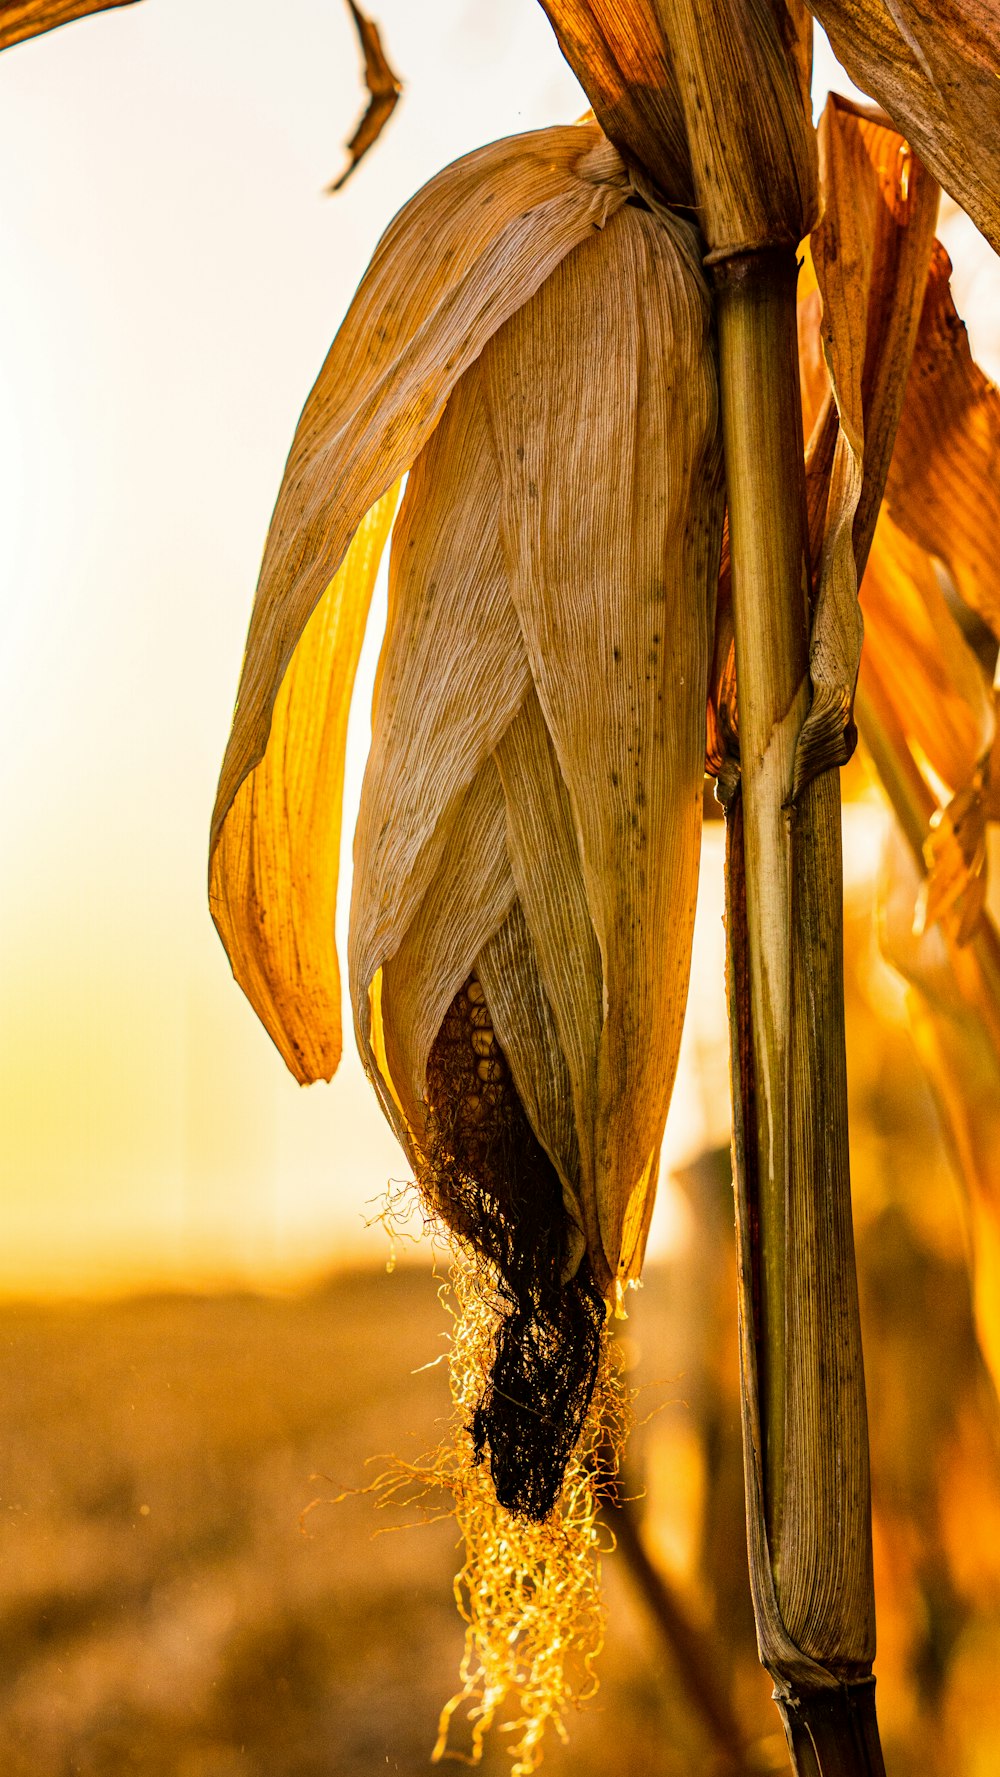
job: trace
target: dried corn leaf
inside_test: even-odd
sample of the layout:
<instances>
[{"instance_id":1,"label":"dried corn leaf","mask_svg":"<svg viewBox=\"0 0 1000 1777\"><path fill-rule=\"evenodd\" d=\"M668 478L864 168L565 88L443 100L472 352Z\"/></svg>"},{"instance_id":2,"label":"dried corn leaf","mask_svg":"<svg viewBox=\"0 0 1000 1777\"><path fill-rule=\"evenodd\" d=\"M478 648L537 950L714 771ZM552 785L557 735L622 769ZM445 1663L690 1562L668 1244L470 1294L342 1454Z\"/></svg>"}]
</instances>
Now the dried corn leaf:
<instances>
[{"instance_id":1,"label":"dried corn leaf","mask_svg":"<svg viewBox=\"0 0 1000 1777\"><path fill-rule=\"evenodd\" d=\"M132 4L135 0L0 0L0 50L91 14L123 5Z\"/></svg>"},{"instance_id":2,"label":"dried corn leaf","mask_svg":"<svg viewBox=\"0 0 1000 1777\"><path fill-rule=\"evenodd\" d=\"M966 209L996 250L1000 251L1000 14L993 0L806 0L851 79L881 105L947 191Z\"/></svg>"},{"instance_id":3,"label":"dried corn leaf","mask_svg":"<svg viewBox=\"0 0 1000 1777\"><path fill-rule=\"evenodd\" d=\"M909 984L908 1007L914 1041L938 1103L943 1128L967 1202L977 1333L996 1388L1000 1391L1000 939L993 921L987 916L969 945L960 948L939 924L916 933L914 916L920 893L919 868L898 837L888 847L880 911L880 937L884 953Z\"/></svg>"},{"instance_id":4,"label":"dried corn leaf","mask_svg":"<svg viewBox=\"0 0 1000 1777\"><path fill-rule=\"evenodd\" d=\"M929 556L900 532L882 511L861 594L867 633L859 683L864 693L862 708L891 715L894 746L904 745L938 805L929 818L922 848L927 873L918 908L921 927L945 918L958 943L966 943L980 918L985 890L985 817L983 764L994 739L994 712L980 666L948 609Z\"/></svg>"},{"instance_id":5,"label":"dried corn leaf","mask_svg":"<svg viewBox=\"0 0 1000 1777\"><path fill-rule=\"evenodd\" d=\"M851 749L851 712L863 632L856 596L882 495L908 375L937 210L937 187L895 132L834 95L824 109L819 135L825 212L809 243L822 305L821 336L837 410L810 654L813 702L799 739L796 763L796 790L820 771L845 760ZM810 442L809 459L828 454L831 438L817 420ZM814 370L806 385L807 404L820 394Z\"/></svg>"},{"instance_id":6,"label":"dried corn leaf","mask_svg":"<svg viewBox=\"0 0 1000 1777\"><path fill-rule=\"evenodd\" d=\"M597 1202L586 1213L601 1229L604 1256L590 1254L601 1287L633 1274L641 1258L686 995L698 866L705 695L721 522L718 414L707 295L689 235L681 224L662 225L647 212L629 207L561 265L483 354L483 370L503 481L501 528L513 599L523 628L537 695L567 789L580 846L587 901L603 959L604 1017L599 1054L595 1152Z\"/></svg>"},{"instance_id":7,"label":"dried corn leaf","mask_svg":"<svg viewBox=\"0 0 1000 1777\"><path fill-rule=\"evenodd\" d=\"M353 0L347 2L357 30L364 57L364 76L370 102L347 145L349 160L347 169L327 188L332 194L342 189L360 161L377 140L396 106L402 87L385 54L377 25L362 12Z\"/></svg>"},{"instance_id":8,"label":"dried corn leaf","mask_svg":"<svg viewBox=\"0 0 1000 1777\"><path fill-rule=\"evenodd\" d=\"M397 489L391 489L363 520L333 581L309 621L275 701L270 743L263 763L241 785L211 861L209 898L212 914L239 983L299 1082L331 1077L340 1060L340 980L334 933L339 863L344 750L350 696L376 574L396 505Z\"/></svg>"},{"instance_id":9,"label":"dried corn leaf","mask_svg":"<svg viewBox=\"0 0 1000 1777\"><path fill-rule=\"evenodd\" d=\"M654 0L541 0L565 57L583 87L606 134L631 164L652 178L665 202L684 205L694 202L688 147L676 79L667 51Z\"/></svg>"},{"instance_id":10,"label":"dried corn leaf","mask_svg":"<svg viewBox=\"0 0 1000 1777\"><path fill-rule=\"evenodd\" d=\"M411 472L392 542L388 620L376 691L372 741L357 821L350 943L352 1004L364 1010L375 973L396 953L451 840L451 830L466 791L520 707L531 685L526 653L511 599L499 542L499 477L482 394L480 366L472 365L453 394L442 419Z\"/></svg>"},{"instance_id":11,"label":"dried corn leaf","mask_svg":"<svg viewBox=\"0 0 1000 1777\"><path fill-rule=\"evenodd\" d=\"M292 447L268 538L248 639L233 728L223 765L213 821L213 853L228 817L252 825L213 867L214 901L234 905L239 893L222 880L228 861L243 858L247 846L271 848L273 841L252 835L257 806L254 796L230 817L238 791L265 756L276 697L312 612L333 580L355 533L369 511L418 454L437 422L452 388L491 334L573 246L600 227L628 196L621 160L594 124L548 130L494 144L447 168L408 204L383 238L304 410ZM335 609L344 630L330 636L329 657L339 663L328 701L328 720L342 736L353 678L360 609L341 599ZM292 886L274 877L264 918L283 923ZM327 1062L340 1050L338 1022L317 1043ZM266 795L258 804L269 820L286 818ZM325 817L317 843L336 843ZM332 976L323 1015L332 1017L335 986ZM241 985L241 944L233 958Z\"/></svg>"},{"instance_id":12,"label":"dried corn leaf","mask_svg":"<svg viewBox=\"0 0 1000 1777\"><path fill-rule=\"evenodd\" d=\"M1000 577L996 540L1000 533L1000 393L973 361L965 327L956 312L949 284L951 265L945 250L937 242L927 284L901 421L886 491L887 504L895 522L920 545L944 561L961 596L1000 640Z\"/></svg>"},{"instance_id":13,"label":"dried corn leaf","mask_svg":"<svg viewBox=\"0 0 1000 1777\"><path fill-rule=\"evenodd\" d=\"M937 778L953 792L973 782L995 735L992 701L977 660L950 611L929 555L900 531L884 509L878 523L861 594L867 636L861 667L876 670L890 689L896 715L911 742L915 742Z\"/></svg>"},{"instance_id":14,"label":"dried corn leaf","mask_svg":"<svg viewBox=\"0 0 1000 1777\"><path fill-rule=\"evenodd\" d=\"M811 44L798 0L657 0L657 8L677 75L690 146L699 222L715 260L773 245L796 245L811 229L818 213L816 152L807 69L811 61Z\"/></svg>"}]
</instances>

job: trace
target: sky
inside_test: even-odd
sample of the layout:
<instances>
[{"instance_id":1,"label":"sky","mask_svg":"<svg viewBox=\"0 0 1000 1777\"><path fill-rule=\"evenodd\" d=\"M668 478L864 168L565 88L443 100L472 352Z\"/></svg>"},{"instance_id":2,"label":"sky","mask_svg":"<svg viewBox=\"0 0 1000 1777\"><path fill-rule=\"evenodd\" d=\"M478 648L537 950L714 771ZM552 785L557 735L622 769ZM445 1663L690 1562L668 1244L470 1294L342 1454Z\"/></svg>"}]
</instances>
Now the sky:
<instances>
[{"instance_id":1,"label":"sky","mask_svg":"<svg viewBox=\"0 0 1000 1777\"><path fill-rule=\"evenodd\" d=\"M333 1085L297 1088L234 983L204 903L206 833L266 526L298 412L377 239L398 207L447 160L499 135L573 118L586 106L535 0L380 0L375 11L407 90L384 138L338 198L323 196L362 104L357 44L342 0L240 1L198 0L144 0L4 52L0 65L0 721L3 731L0 783L0 1292L58 1294L170 1285L284 1285L359 1260L386 1261L386 1235L364 1223L405 1167L350 1049ZM720 871L716 854L705 861L696 964L699 981L667 1141L674 1164L726 1135L724 1103L705 1084L724 1069ZM372 621L349 747L342 905L379 634ZM996 263L979 254L965 278L983 314L997 311ZM653 1244L677 1238L680 1199L665 1190ZM819 88L834 78L826 49L816 70Z\"/></svg>"}]
</instances>

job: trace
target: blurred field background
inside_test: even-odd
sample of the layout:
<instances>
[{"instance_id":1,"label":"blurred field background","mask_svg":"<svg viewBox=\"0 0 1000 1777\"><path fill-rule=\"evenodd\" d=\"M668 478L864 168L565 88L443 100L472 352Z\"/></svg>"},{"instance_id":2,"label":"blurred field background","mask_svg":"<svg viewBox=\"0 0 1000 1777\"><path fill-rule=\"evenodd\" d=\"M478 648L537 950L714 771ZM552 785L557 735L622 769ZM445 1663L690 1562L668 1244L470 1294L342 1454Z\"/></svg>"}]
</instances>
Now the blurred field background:
<instances>
[{"instance_id":1,"label":"blurred field background","mask_svg":"<svg viewBox=\"0 0 1000 1777\"><path fill-rule=\"evenodd\" d=\"M5 1305L0 1310L2 1364L0 1651L0 1767L12 1777L357 1777L426 1771L440 1707L453 1690L463 1635L450 1590L459 1561L453 1526L378 1512L366 1488L389 1453L414 1460L439 1441L447 1415L443 1314L428 1266L340 1276L302 1295L156 1295L108 1303ZM1000 1443L997 1403L976 1348L958 1199L903 1025L892 1014L892 985L871 962L868 910L860 906L850 924L855 1173L875 1484L880 1700L888 1768L899 1777L988 1777L1000 1752ZM680 1173L673 1254L651 1270L622 1331L639 1422L629 1448L629 1481L648 1554L666 1582L708 1684L726 1697L746 1746L742 1765L725 1764L719 1739L619 1552L605 1561L608 1626L599 1695L570 1722L570 1747L552 1747L547 1768L586 1777L781 1769L785 1752L755 1655L743 1536L728 1153L714 1150ZM494 1737L482 1769L492 1777L510 1767L501 1738Z\"/></svg>"},{"instance_id":2,"label":"blurred field background","mask_svg":"<svg viewBox=\"0 0 1000 1777\"><path fill-rule=\"evenodd\" d=\"M340 0L248 0L235 30L229 0L146 0L9 52L0 61L0 550L4 869L0 890L0 1171L0 1772L20 1777L362 1777L426 1771L440 1707L454 1689L463 1636L450 1588L459 1557L448 1524L387 1530L369 1495L303 1508L371 1480L382 1452L415 1457L436 1443L446 1405L442 1313L425 1251L386 1275L387 1237L366 1224L401 1163L351 1056L332 1088L299 1093L232 984L203 903L207 823L264 529L299 406L373 246L390 214L443 162L493 136L575 116L583 104L533 0L380 0L374 7L408 90L384 141L336 204L321 197L361 103L356 46ZM892 1777L993 1777L1000 1759L1000 1426L972 1324L964 1213L905 1024L902 990L877 956L870 911L885 816L860 766L847 828L853 1160L873 1450L883 1738ZM648 1277L622 1330L641 1420L628 1456L637 1522L697 1668L736 1719L746 1770L781 1768L785 1755L753 1644L743 1531L723 1010L719 829L707 837L694 983ZM719 1732L641 1596L623 1553L606 1561L608 1629L600 1692L548 1757L552 1773L684 1776L723 1768ZM948 205L942 222L980 362L1000 374L998 264ZM378 623L363 668L348 769L357 799ZM492 1741L485 1777L510 1768L502 1739ZM816 91L836 76L821 45Z\"/></svg>"}]
</instances>

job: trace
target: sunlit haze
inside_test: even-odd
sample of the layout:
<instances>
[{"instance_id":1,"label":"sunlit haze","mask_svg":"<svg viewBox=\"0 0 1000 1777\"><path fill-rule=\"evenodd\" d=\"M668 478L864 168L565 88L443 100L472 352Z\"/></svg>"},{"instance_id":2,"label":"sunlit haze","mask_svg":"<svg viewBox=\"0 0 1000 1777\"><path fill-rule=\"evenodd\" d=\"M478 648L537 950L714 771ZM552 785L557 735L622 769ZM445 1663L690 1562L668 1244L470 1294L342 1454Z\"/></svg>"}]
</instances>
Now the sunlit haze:
<instances>
[{"instance_id":1,"label":"sunlit haze","mask_svg":"<svg viewBox=\"0 0 1000 1777\"><path fill-rule=\"evenodd\" d=\"M362 104L357 44L342 0L146 0L19 46L0 57L0 553L3 756L0 954L3 1219L0 1290L88 1292L153 1284L282 1283L387 1252L384 1232L364 1227L389 1178L406 1174L349 1043L334 1085L298 1089L235 985L206 911L206 833L265 529L299 409L378 236L396 209L444 162L492 137L577 116L585 104L535 0L371 0L407 90L385 136L340 197L323 197ZM715 835L705 871L694 1008L667 1141L673 1163L726 1136L725 1096L704 1085L723 1074L721 880ZM349 751L344 880L367 737L369 690L379 639L375 621L368 640ZM997 306L996 266L978 260L966 283L984 314ZM679 1207L667 1191L655 1239L668 1241ZM983 360L995 371L996 339L984 341Z\"/></svg>"}]
</instances>

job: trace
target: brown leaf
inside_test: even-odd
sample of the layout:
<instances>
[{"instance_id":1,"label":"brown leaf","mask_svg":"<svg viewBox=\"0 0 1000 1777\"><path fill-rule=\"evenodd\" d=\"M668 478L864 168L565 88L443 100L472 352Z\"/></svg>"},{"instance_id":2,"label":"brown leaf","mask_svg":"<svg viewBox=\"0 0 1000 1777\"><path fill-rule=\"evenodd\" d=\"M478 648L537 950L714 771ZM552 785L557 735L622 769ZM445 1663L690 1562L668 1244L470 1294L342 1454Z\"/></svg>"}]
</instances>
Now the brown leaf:
<instances>
[{"instance_id":1,"label":"brown leaf","mask_svg":"<svg viewBox=\"0 0 1000 1777\"><path fill-rule=\"evenodd\" d=\"M677 81L669 59L654 0L541 0L565 57L583 87L604 130L630 163L652 178L665 202L687 206L695 201L689 155Z\"/></svg>"},{"instance_id":2,"label":"brown leaf","mask_svg":"<svg viewBox=\"0 0 1000 1777\"><path fill-rule=\"evenodd\" d=\"M995 734L993 704L981 668L949 610L929 556L898 530L884 510L880 518L862 590L866 635L859 681L859 727L884 770L888 748L895 757L895 772L888 775L890 793L900 771L910 786L924 785L916 833L927 874L917 907L921 929L943 919L957 944L967 944L980 919L985 891L986 843L985 765Z\"/></svg>"},{"instance_id":3,"label":"brown leaf","mask_svg":"<svg viewBox=\"0 0 1000 1777\"><path fill-rule=\"evenodd\" d=\"M347 144L349 163L344 172L326 188L330 194L341 190L360 161L377 140L395 108L402 90L402 85L389 63L382 46L379 30L373 21L365 15L353 0L347 0L359 37L364 56L364 80L370 96L369 103L354 133Z\"/></svg>"},{"instance_id":4,"label":"brown leaf","mask_svg":"<svg viewBox=\"0 0 1000 1777\"><path fill-rule=\"evenodd\" d=\"M806 458L814 553L819 571L810 652L813 703L799 739L796 767L797 789L823 768L846 760L851 749L851 709L863 634L856 596L881 500L907 380L937 213L938 186L912 156L899 134L848 102L830 97L819 128L824 213L809 242L822 305L821 335L836 411L824 403L814 423ZM806 405L819 398L818 378L807 362ZM821 550L814 528L823 520Z\"/></svg>"},{"instance_id":5,"label":"brown leaf","mask_svg":"<svg viewBox=\"0 0 1000 1777\"><path fill-rule=\"evenodd\" d=\"M807 0L852 81L879 103L947 191L964 207L996 250L1000 251L1000 11L993 0L820 0Z\"/></svg>"},{"instance_id":6,"label":"brown leaf","mask_svg":"<svg viewBox=\"0 0 1000 1777\"><path fill-rule=\"evenodd\" d=\"M0 0L0 50L49 31L80 18L118 6L135 3L135 0Z\"/></svg>"},{"instance_id":7,"label":"brown leaf","mask_svg":"<svg viewBox=\"0 0 1000 1777\"><path fill-rule=\"evenodd\" d=\"M939 924L918 932L914 916L920 892L919 868L898 837L888 847L880 909L880 936L883 952L909 985L908 1008L913 1038L938 1104L944 1133L968 1206L976 1322L979 1342L995 1386L1000 1392L1000 940L995 923L987 916L967 946L960 947Z\"/></svg>"},{"instance_id":8,"label":"brown leaf","mask_svg":"<svg viewBox=\"0 0 1000 1777\"><path fill-rule=\"evenodd\" d=\"M981 667L948 607L930 556L895 525L885 508L880 517L861 593L866 632L862 669L874 668L889 686L896 715L939 782L953 794L973 782L992 743L994 728L992 701Z\"/></svg>"},{"instance_id":9,"label":"brown leaf","mask_svg":"<svg viewBox=\"0 0 1000 1777\"><path fill-rule=\"evenodd\" d=\"M1000 393L973 361L965 327L957 314L950 290L951 265L945 250L937 242L927 284L902 416L886 490L886 501L895 523L920 545L944 561L961 596L1000 640Z\"/></svg>"}]
</instances>

